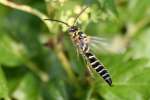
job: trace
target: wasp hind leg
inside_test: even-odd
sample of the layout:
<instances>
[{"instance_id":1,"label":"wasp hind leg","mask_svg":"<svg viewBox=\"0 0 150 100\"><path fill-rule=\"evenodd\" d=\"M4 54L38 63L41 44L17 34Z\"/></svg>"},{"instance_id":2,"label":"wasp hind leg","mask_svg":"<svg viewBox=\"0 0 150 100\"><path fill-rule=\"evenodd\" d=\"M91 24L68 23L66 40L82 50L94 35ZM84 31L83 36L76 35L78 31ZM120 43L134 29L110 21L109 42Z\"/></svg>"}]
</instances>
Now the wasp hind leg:
<instances>
[{"instance_id":1,"label":"wasp hind leg","mask_svg":"<svg viewBox=\"0 0 150 100\"><path fill-rule=\"evenodd\" d=\"M77 58L79 61L80 50L78 49L76 49Z\"/></svg>"},{"instance_id":2,"label":"wasp hind leg","mask_svg":"<svg viewBox=\"0 0 150 100\"><path fill-rule=\"evenodd\" d=\"M94 79L95 79L94 74L94 72L90 66L91 65L87 62L86 66L87 68L87 75L89 75Z\"/></svg>"},{"instance_id":3,"label":"wasp hind leg","mask_svg":"<svg viewBox=\"0 0 150 100\"><path fill-rule=\"evenodd\" d=\"M85 65L86 63L86 68L85 75L87 76L91 76L94 80L94 72L90 66L90 64L86 58L86 57L82 55L82 56L84 60Z\"/></svg>"},{"instance_id":4,"label":"wasp hind leg","mask_svg":"<svg viewBox=\"0 0 150 100\"><path fill-rule=\"evenodd\" d=\"M76 50L78 59L79 57L80 53L83 59L84 64L86 65L85 76L89 76L87 77L91 76L94 80L94 72L90 66L90 64L87 59L84 55L82 51L82 49L81 51L78 47Z\"/></svg>"}]
</instances>

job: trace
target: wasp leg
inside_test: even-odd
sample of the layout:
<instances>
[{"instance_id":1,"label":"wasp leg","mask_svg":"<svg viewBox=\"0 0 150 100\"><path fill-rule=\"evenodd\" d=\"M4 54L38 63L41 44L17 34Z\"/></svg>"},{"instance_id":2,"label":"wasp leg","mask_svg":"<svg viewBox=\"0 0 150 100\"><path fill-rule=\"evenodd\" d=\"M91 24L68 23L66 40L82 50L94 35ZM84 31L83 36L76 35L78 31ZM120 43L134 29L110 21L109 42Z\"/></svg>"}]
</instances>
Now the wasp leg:
<instances>
[{"instance_id":1,"label":"wasp leg","mask_svg":"<svg viewBox=\"0 0 150 100\"><path fill-rule=\"evenodd\" d=\"M78 48L76 49L77 57L78 61L79 59L80 52Z\"/></svg>"},{"instance_id":2,"label":"wasp leg","mask_svg":"<svg viewBox=\"0 0 150 100\"><path fill-rule=\"evenodd\" d=\"M82 57L85 64L87 68L85 74L85 75L90 76L93 78L94 78L94 72L90 66L90 62L89 64L88 60L84 55L83 51L82 51L78 46L76 50L78 55L77 55L79 59L79 55L80 53Z\"/></svg>"},{"instance_id":3,"label":"wasp leg","mask_svg":"<svg viewBox=\"0 0 150 100\"><path fill-rule=\"evenodd\" d=\"M87 59L83 54L82 52L81 54L83 59L85 64L86 64L87 69L86 70L86 75L89 76L90 75L93 79L94 77L94 73L93 75L94 72L90 66L90 64Z\"/></svg>"},{"instance_id":4,"label":"wasp leg","mask_svg":"<svg viewBox=\"0 0 150 100\"><path fill-rule=\"evenodd\" d=\"M87 71L87 72L94 80L95 76L94 78L94 72L92 68L90 67L90 63L86 61L87 65L86 63Z\"/></svg>"}]
</instances>

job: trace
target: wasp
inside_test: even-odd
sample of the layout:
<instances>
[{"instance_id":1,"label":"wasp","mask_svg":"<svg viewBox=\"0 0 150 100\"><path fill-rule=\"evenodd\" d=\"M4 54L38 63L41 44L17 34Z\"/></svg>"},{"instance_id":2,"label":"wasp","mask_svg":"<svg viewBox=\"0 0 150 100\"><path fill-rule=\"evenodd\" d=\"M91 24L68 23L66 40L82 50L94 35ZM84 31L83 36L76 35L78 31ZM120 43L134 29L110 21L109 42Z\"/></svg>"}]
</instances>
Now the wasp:
<instances>
[{"instance_id":1,"label":"wasp","mask_svg":"<svg viewBox=\"0 0 150 100\"><path fill-rule=\"evenodd\" d=\"M97 57L95 55L90 48L90 43L91 41L95 41L100 40L100 41L102 40L96 37L92 37L88 36L83 32L79 29L79 27L75 25L76 22L79 17L88 7L85 7L76 17L74 21L73 25L69 25L68 23L58 20L52 19L44 19L47 20L58 22L64 24L68 27L68 32L73 43L82 56L83 56L86 61L87 62L89 63L90 67L94 69L111 87L112 83L112 80L110 76L110 75L107 70Z\"/></svg>"}]
</instances>

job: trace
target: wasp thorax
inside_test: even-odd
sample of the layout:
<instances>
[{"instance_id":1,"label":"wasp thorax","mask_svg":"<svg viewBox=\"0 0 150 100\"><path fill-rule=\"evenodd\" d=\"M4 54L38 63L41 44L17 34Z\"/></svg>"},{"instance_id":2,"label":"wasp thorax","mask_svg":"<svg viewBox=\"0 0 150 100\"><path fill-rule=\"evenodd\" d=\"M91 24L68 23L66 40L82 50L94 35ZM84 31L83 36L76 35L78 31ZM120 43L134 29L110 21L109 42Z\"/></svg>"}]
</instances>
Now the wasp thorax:
<instances>
[{"instance_id":1,"label":"wasp thorax","mask_svg":"<svg viewBox=\"0 0 150 100\"><path fill-rule=\"evenodd\" d=\"M68 31L71 32L76 32L78 29L78 27L76 26L71 26Z\"/></svg>"}]
</instances>

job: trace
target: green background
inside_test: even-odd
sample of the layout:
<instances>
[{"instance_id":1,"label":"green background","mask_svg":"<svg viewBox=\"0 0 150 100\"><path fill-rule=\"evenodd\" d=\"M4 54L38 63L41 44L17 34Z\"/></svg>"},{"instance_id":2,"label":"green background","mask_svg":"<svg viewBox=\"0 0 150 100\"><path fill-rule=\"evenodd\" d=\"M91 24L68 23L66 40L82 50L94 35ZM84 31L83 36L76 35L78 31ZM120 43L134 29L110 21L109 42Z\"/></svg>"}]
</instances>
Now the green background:
<instances>
[{"instance_id":1,"label":"green background","mask_svg":"<svg viewBox=\"0 0 150 100\"><path fill-rule=\"evenodd\" d=\"M150 98L150 31L150 0L44 0L0 0L0 100L149 100ZM88 35L105 37L112 41L110 46L111 50L106 52L104 50L96 52L97 57L100 59L109 71L113 81L113 86L111 87L106 84L101 77L100 77L94 72L92 76L88 74L86 64L81 56L77 56L76 50L71 41L67 32L66 33L67 27L59 23L44 20L44 18L51 18L61 20L71 24L73 18L86 6L90 7L82 14L78 20L78 25L81 29L84 32ZM48 40L49 48L45 47L44 45Z\"/></svg>"}]
</instances>

